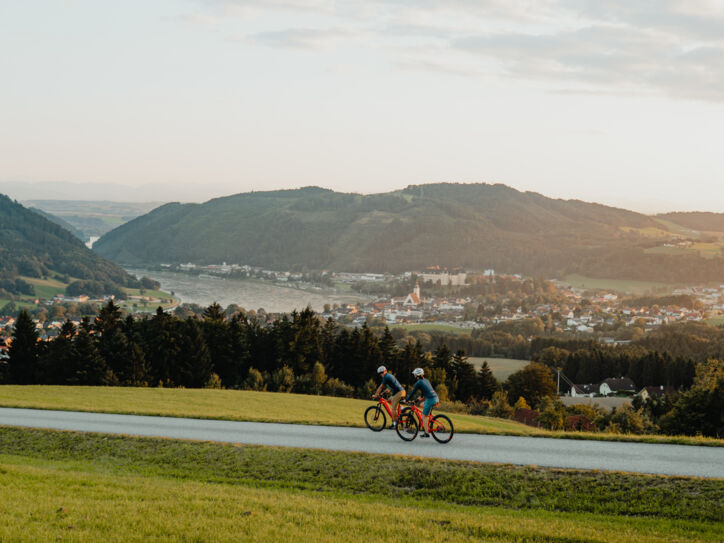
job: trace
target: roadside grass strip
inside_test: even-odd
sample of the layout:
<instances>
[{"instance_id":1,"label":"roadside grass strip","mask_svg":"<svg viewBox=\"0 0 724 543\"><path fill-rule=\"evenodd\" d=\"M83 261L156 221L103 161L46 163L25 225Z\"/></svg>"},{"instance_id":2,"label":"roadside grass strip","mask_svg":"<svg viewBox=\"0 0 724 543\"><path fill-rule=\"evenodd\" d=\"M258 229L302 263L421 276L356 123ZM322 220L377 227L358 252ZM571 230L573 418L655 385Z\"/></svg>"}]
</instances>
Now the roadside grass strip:
<instances>
[{"instance_id":1,"label":"roadside grass strip","mask_svg":"<svg viewBox=\"0 0 724 543\"><path fill-rule=\"evenodd\" d=\"M442 504L480 508L491 507L530 512L528 517L538 518L544 511L621 518L644 518L655 520L650 526L684 527L696 533L724 536L724 480L629 474L625 473L550 469L358 453L223 444L4 427L0 427L0 463L5 481L13 466L49 470L55 473L67 472L84 473L84 477L143 477L286 491L294 490L334 497L382 500L393 503L431 508ZM379 510L377 519L383 524L392 519L386 510ZM399 517L409 526L423 517ZM4 500L13 501L12 492L3 491Z\"/></svg>"},{"instance_id":2,"label":"roadside grass strip","mask_svg":"<svg viewBox=\"0 0 724 543\"><path fill-rule=\"evenodd\" d=\"M244 421L356 427L364 427L363 412L374 401L324 396L237 390L72 386L35 386L1 385L0 390L0 407L16 407L143 415L150 415ZM487 417L461 417L451 414L456 430L462 432L519 435L533 435L546 432L512 421Z\"/></svg>"},{"instance_id":3,"label":"roadside grass strip","mask_svg":"<svg viewBox=\"0 0 724 543\"><path fill-rule=\"evenodd\" d=\"M73 386L13 385L0 385L0 407L47 409L58 410L225 420L353 427L364 427L363 414L367 407L375 403L371 400L364 400L323 396L236 390ZM466 433L611 441L623 441L724 447L724 440L697 436L672 436L550 431L529 426L506 419L447 412L440 409L452 419L456 432Z\"/></svg>"},{"instance_id":4,"label":"roadside grass strip","mask_svg":"<svg viewBox=\"0 0 724 543\"><path fill-rule=\"evenodd\" d=\"M464 507L430 503L404 503L385 500L377 502L357 496L326 495L307 491L275 490L165 478L92 473L69 469L61 465L45 467L10 463L0 465L0 485L8 491L0 494L0 506L5 514L0 521L0 540L21 542L52 541L241 541L270 542L395 540L401 537L412 537L423 541L464 542L478 541L570 543L624 541L656 542L663 541L716 541L721 534L714 525L649 519L614 518L597 515L563 514L540 511L535 513L486 508Z\"/></svg>"}]
</instances>

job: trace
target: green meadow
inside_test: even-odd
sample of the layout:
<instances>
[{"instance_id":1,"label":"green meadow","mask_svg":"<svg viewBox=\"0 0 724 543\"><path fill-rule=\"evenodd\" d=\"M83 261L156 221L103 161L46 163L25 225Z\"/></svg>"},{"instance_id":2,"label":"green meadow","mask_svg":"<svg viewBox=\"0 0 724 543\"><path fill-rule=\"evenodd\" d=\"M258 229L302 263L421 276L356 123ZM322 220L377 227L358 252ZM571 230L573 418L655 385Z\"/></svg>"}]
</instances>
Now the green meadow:
<instances>
[{"instance_id":1,"label":"green meadow","mask_svg":"<svg viewBox=\"0 0 724 543\"><path fill-rule=\"evenodd\" d=\"M0 541L281 541L357 541L404 538L449 542L495 541L500 542L721 541L724 536L724 481L701 479L547 469L366 454L217 444L0 427Z\"/></svg>"},{"instance_id":2,"label":"green meadow","mask_svg":"<svg viewBox=\"0 0 724 543\"><path fill-rule=\"evenodd\" d=\"M133 414L264 422L364 427L363 411L375 401L295 394L235 390L162 388L37 386L1 385L0 390L0 406ZM488 434L529 435L539 434L543 431L508 420L457 414L450 414L457 431Z\"/></svg>"},{"instance_id":3,"label":"green meadow","mask_svg":"<svg viewBox=\"0 0 724 543\"><path fill-rule=\"evenodd\" d=\"M531 362L528 360L503 358L487 357L469 357L469 362L473 364L478 370L482 366L484 362L487 362L495 378L499 381L504 381L513 373L521 369Z\"/></svg>"},{"instance_id":4,"label":"green meadow","mask_svg":"<svg viewBox=\"0 0 724 543\"><path fill-rule=\"evenodd\" d=\"M269 392L217 389L146 388L120 387L17 385L1 385L0 390L0 407L15 407L194 418L354 427L364 427L363 416L364 410L375 402L370 400ZM554 432L524 425L511 420L446 411L442 409L453 421L456 432L469 433L600 440L631 441L716 446L724 446L724 439L683 436L639 435L574 432Z\"/></svg>"},{"instance_id":5,"label":"green meadow","mask_svg":"<svg viewBox=\"0 0 724 543\"><path fill-rule=\"evenodd\" d=\"M417 324L395 324L389 325L389 329L403 329L409 332L417 331L420 332L441 332L453 334L470 334L472 330L468 328L462 328L457 326L438 323L421 323Z\"/></svg>"}]
</instances>

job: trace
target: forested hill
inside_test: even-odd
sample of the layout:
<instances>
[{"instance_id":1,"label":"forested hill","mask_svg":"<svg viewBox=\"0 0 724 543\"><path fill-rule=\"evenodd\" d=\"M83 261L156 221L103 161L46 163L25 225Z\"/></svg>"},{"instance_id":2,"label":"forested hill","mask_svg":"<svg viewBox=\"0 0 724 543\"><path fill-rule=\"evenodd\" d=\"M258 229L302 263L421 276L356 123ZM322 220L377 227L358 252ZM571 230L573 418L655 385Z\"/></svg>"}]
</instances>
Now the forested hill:
<instances>
[{"instance_id":1,"label":"forested hill","mask_svg":"<svg viewBox=\"0 0 724 543\"><path fill-rule=\"evenodd\" d=\"M660 222L638 213L575 200L555 200L530 192L521 192L500 184L434 184L409 187L400 191L364 196L316 188L239 194L198 204L166 204L107 233L93 247L100 255L121 263L136 264L171 262L215 263L224 261L281 269L299 268L356 271L398 271L420 269L433 265L478 269L493 268L501 272L515 272L538 276L562 276L569 273L661 281L708 280L724 277L724 259L706 260L695 255L648 254L643 251L656 243L645 233L662 232Z\"/></svg>"},{"instance_id":2,"label":"forested hill","mask_svg":"<svg viewBox=\"0 0 724 543\"><path fill-rule=\"evenodd\" d=\"M66 230L70 232L76 237L81 240L83 240L84 236L82 232L66 221L62 218L56 215L47 212L35 207L31 207L30 209L44 217L50 221L60 226Z\"/></svg>"},{"instance_id":3,"label":"forested hill","mask_svg":"<svg viewBox=\"0 0 724 543\"><path fill-rule=\"evenodd\" d=\"M0 279L13 279L19 275L30 277L44 277L53 272L67 276L71 279L94 281L115 287L136 285L137 281L116 264L103 259L89 249L70 232L39 214L0 194Z\"/></svg>"},{"instance_id":4,"label":"forested hill","mask_svg":"<svg viewBox=\"0 0 724 543\"><path fill-rule=\"evenodd\" d=\"M713 232L724 233L724 213L700 212L674 212L657 215L661 219L667 220L683 227L702 232Z\"/></svg>"}]
</instances>

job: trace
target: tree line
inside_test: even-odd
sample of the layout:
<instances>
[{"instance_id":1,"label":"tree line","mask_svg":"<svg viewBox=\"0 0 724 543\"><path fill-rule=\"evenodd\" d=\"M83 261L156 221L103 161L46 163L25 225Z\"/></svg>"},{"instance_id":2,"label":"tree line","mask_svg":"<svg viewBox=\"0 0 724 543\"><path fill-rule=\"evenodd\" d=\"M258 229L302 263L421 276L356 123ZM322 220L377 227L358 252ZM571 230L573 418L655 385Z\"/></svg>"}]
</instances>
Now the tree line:
<instances>
[{"instance_id":1,"label":"tree line","mask_svg":"<svg viewBox=\"0 0 724 543\"><path fill-rule=\"evenodd\" d=\"M367 397L374 391L377 366L384 365L406 385L413 384L412 369L423 366L442 399L465 401L491 397L498 385L487 364L478 372L462 351L453 353L443 344L432 353L424 352L419 342L410 339L401 347L388 329L377 335L368 327L349 329L330 319L325 321L309 308L266 322L241 310L228 317L218 303L207 307L200 318L190 316L183 319L159 309L153 316L137 319L122 315L120 308L110 299L92 320L86 316L78 327L67 319L55 339L41 343L32 317L24 310L18 314L9 350L9 360L0 377L4 382L23 384L111 385L182 387L221 387Z\"/></svg>"}]
</instances>

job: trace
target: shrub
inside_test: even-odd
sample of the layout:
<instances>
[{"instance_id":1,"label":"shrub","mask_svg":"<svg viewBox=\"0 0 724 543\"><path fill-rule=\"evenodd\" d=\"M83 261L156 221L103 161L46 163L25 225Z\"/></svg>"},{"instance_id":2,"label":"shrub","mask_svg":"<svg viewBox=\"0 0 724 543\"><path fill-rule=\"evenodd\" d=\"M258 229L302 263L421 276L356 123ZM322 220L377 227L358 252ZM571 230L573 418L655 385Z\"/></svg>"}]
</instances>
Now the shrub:
<instances>
[{"instance_id":1,"label":"shrub","mask_svg":"<svg viewBox=\"0 0 724 543\"><path fill-rule=\"evenodd\" d=\"M513 415L514 411L508 402L507 392L503 390L498 390L493 395L488 413L490 416L502 418L509 418Z\"/></svg>"},{"instance_id":2,"label":"shrub","mask_svg":"<svg viewBox=\"0 0 724 543\"><path fill-rule=\"evenodd\" d=\"M261 391L266 390L266 386L262 375L260 371L252 367L251 367L247 376L242 385L243 388L247 390L252 390Z\"/></svg>"},{"instance_id":3,"label":"shrub","mask_svg":"<svg viewBox=\"0 0 724 543\"><path fill-rule=\"evenodd\" d=\"M218 374L212 372L204 386L204 388L213 389L219 389L223 388L221 380Z\"/></svg>"}]
</instances>

